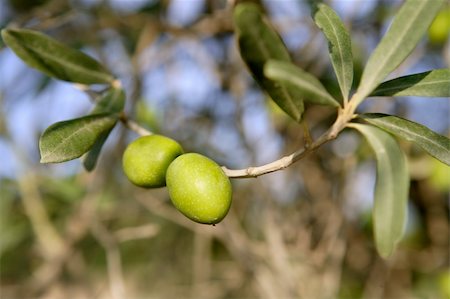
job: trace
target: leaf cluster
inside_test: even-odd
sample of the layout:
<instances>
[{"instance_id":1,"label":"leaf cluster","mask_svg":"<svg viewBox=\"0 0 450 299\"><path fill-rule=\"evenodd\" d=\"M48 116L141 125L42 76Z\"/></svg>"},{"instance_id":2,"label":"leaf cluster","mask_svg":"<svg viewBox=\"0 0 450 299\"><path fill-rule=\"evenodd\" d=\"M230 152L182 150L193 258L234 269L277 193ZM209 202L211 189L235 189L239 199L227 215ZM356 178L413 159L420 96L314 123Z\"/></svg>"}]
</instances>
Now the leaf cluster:
<instances>
[{"instance_id":1,"label":"leaf cluster","mask_svg":"<svg viewBox=\"0 0 450 299\"><path fill-rule=\"evenodd\" d=\"M329 139L333 138L345 127L356 129L365 137L374 151L377 162L377 179L374 195L374 232L377 248L381 256L386 257L391 255L402 235L406 221L409 176L406 156L391 134L415 143L428 153L450 166L450 143L449 139L434 132L424 126L396 116L373 113L358 116L367 124L349 123L355 117L354 113L359 104L369 96L405 96L450 97L450 69L431 70L423 73L409 75L383 82L386 77L400 65L412 51L420 40L443 4L443 1L425 0L407 0L396 15L389 29L369 58L356 91L351 95L354 73L351 38L339 17L330 7L324 4L318 4L313 11L312 17L327 39L330 59L340 88L343 100L342 105L327 92L318 79L300 68L285 56L287 49L270 24L260 21L256 26L250 19L264 20L261 9L255 4L245 3L237 5L234 16L237 38L241 55L253 76L259 84L282 109L295 120L299 122L302 111L292 107L303 107L304 102L338 107L340 113L335 123L335 130L330 130ZM283 96L277 97L275 90L283 86L289 87L289 92L283 94L302 95L292 98Z\"/></svg>"},{"instance_id":2,"label":"leaf cluster","mask_svg":"<svg viewBox=\"0 0 450 299\"><path fill-rule=\"evenodd\" d=\"M445 164L450 165L450 140L421 125L397 116L375 113L359 115L355 113L358 106L370 96L385 97L410 96L433 97L450 97L450 69L442 69L404 76L383 82L409 55L423 36L444 2L443 0L407 0L395 16L387 32L368 59L358 86L352 91L354 72L352 49L350 34L335 11L325 4L318 4L313 11L312 18L327 39L329 55L341 93L342 101L329 94L318 78L302 69L295 64L281 38L257 4L244 2L234 7L233 18L237 43L242 58L256 82L279 107L296 122L301 122L306 102L312 105L324 105L336 109L336 121L327 133L311 145L312 150L335 137L346 128L355 129L365 137L373 149L377 163L377 179L374 195L374 233L377 248L381 256L386 257L392 254L403 233L405 222L409 183L407 159L393 135L414 143ZM71 48L41 33L27 29L10 28L2 30L3 40L22 60L30 66L53 78L83 85L104 84L107 89L95 99L96 104L89 115L53 124L42 134L39 144L42 164L68 161L85 155L84 166L89 171L94 168L104 143L119 120L124 120L123 110L126 96L115 77L99 62L80 51ZM265 173L282 169L289 166L282 161L272 165ZM291 163L303 155L304 151L299 154L294 154Z\"/></svg>"}]
</instances>

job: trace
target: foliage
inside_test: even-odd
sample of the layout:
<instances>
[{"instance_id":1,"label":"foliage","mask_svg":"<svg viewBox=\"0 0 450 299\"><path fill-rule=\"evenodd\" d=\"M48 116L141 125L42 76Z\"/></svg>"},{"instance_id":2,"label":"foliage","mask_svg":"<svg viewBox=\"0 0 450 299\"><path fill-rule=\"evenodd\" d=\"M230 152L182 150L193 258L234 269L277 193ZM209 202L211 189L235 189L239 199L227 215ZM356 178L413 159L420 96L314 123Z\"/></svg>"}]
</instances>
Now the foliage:
<instances>
[{"instance_id":1,"label":"foliage","mask_svg":"<svg viewBox=\"0 0 450 299\"><path fill-rule=\"evenodd\" d=\"M347 97L353 76L353 68L350 39L346 30L332 9L323 4L319 5L314 20L330 42L329 50L335 72L345 101L343 111L336 120L333 134L323 137L327 140L333 138L346 126L358 104L378 86L384 78L400 64L418 43L441 6L443 1L423 1L409 0L401 8L385 36L370 57L355 95L351 98L348 106ZM300 121L304 101L320 104L338 106L338 102L332 98L318 80L292 63L287 50L278 35L271 27L256 4L243 3L236 6L234 16L240 52L250 71L261 86L284 111L296 120ZM393 140L375 130L352 124L351 128L356 128L365 135L375 150L378 160L378 182L375 188L375 207L380 206L385 208L375 208L376 222L384 225L374 227L379 251L384 258L391 254L402 233L406 211L407 185L394 180L406 181L407 173L405 163ZM81 52L71 49L40 33L25 29L6 29L1 32L5 42L30 66L58 79L84 84L103 83L113 83L113 79L98 62ZM123 109L123 92L116 87L117 97L113 89L99 101L92 115L51 125L43 134L40 141L41 163L62 162L77 158L89 151L97 143L94 156L100 152L101 146L118 120L117 114ZM383 85L404 87L405 79L414 93L420 90L422 96L448 96L449 87L448 70L430 72L425 76L418 74L388 82ZM449 165L450 150L448 138L432 132L422 137L421 133L429 130L417 124L397 121L394 131L408 131L408 139L419 144ZM369 122L389 131L393 129L366 116ZM395 153L394 157L384 161L383 153ZM381 86L374 95L383 95L386 87ZM403 203L395 209L390 206L395 202ZM396 217L400 226L391 224ZM423 88L434 84L441 88ZM401 161L402 165L394 166L395 161ZM91 161L86 168L93 169ZM389 184L401 189L388 188ZM384 205L378 201L389 202ZM385 212L393 210L393 214Z\"/></svg>"},{"instance_id":2,"label":"foliage","mask_svg":"<svg viewBox=\"0 0 450 299\"><path fill-rule=\"evenodd\" d=\"M348 99L353 80L353 61L351 45L351 40L349 35L338 15L329 7L323 4L319 4L313 16L316 24L323 32L329 42L329 52L331 60L342 94L342 95L346 102Z\"/></svg>"},{"instance_id":3,"label":"foliage","mask_svg":"<svg viewBox=\"0 0 450 299\"><path fill-rule=\"evenodd\" d=\"M355 102L358 103L364 100L382 81L385 77L399 66L413 50L425 33L444 1L440 1L428 0L424 1L418 0L409 0L404 3L399 11L396 15L390 27L374 51L371 55L363 72L360 84L357 90L357 96Z\"/></svg>"},{"instance_id":4,"label":"foliage","mask_svg":"<svg viewBox=\"0 0 450 299\"><path fill-rule=\"evenodd\" d=\"M450 83L450 69L441 69L400 77L382 83L372 92L371 96L411 96L450 97L450 90L448 87Z\"/></svg>"},{"instance_id":5,"label":"foliage","mask_svg":"<svg viewBox=\"0 0 450 299\"><path fill-rule=\"evenodd\" d=\"M84 84L107 83L111 83L113 79L112 75L99 63L92 58L76 50L72 49L45 35L39 32L26 29L9 29L2 31L3 41L24 61L29 65L46 74L54 78L71 82Z\"/></svg>"},{"instance_id":6,"label":"foliage","mask_svg":"<svg viewBox=\"0 0 450 299\"><path fill-rule=\"evenodd\" d=\"M442 6L444 0L407 0L399 9L386 33L369 57L363 69L361 78L356 78L355 56L352 49L353 38L336 12L324 3L311 8L313 20L328 42L328 52L340 94L335 96L323 79L295 61L277 30L260 5L243 1L236 4L228 17L233 23L233 32L241 59L258 85L285 114L296 122L285 122L286 130L299 131L298 122L303 126L304 138L303 145L288 155L266 164L242 169L216 168L219 173L234 179L256 177L285 169L314 152L320 155L319 147L335 139L337 143L352 129L364 135L376 159L376 181L374 189L372 224L374 243L379 254L384 259L395 258L394 252L405 234L410 184L410 172L414 173L414 165L408 166L409 150L397 142L394 136L405 139L445 164L450 165L450 139L420 124L396 115L358 112L373 97L387 97L394 102L399 96L450 97L450 69L439 69L398 77L382 82L401 65L419 43ZM132 120L132 114L125 110L125 101L134 107L140 107L132 97L133 93L100 62L81 51L67 46L53 38L35 30L11 27L2 30L2 36L6 45L29 66L53 78L69 82L86 92L92 99L93 107L87 115L53 124L42 133L39 142L41 163L57 163L72 160L83 156L85 170L93 171L107 141L118 123L140 135L153 134ZM268 204L262 230L269 245L267 252L260 253L255 243L225 246L225 242L237 242L243 238L236 226L241 225L236 213L231 210L228 223L218 225L214 232L204 227L194 246L201 246L207 239L212 249L211 235L222 242L213 254L221 256L222 245L244 265L260 259L266 254L272 258L282 274L283 285L273 286L274 290L293 290L297 283L286 268L287 253L280 247L282 236L274 228L277 224ZM135 191L142 205L155 212L153 219L159 225L144 230L147 237L169 225L164 218L196 232L200 229L165 207L144 199L146 190ZM97 221L89 227L81 225L80 231L89 230L107 252L106 263L118 272L117 268L119 247L116 243L120 238L126 238L126 234L111 236L102 223ZM56 229L35 232L43 247L62 261L67 253ZM308 114L316 111L322 113L326 119L335 118L318 138L308 130ZM175 205L191 219L196 219L185 207L179 208L180 199L195 181L195 167L184 169L184 176L190 176L176 192ZM96 190L104 206L97 208L108 210L115 193L123 194L112 186L110 190ZM34 198L42 191L36 189L32 175L17 187ZM119 298L123 290L123 281L112 275L111 290ZM245 196L238 194L233 204L236 208L245 206ZM7 246L26 242L25 238L9 238ZM266 185L251 180L260 189L257 193L264 198ZM102 171L100 166L97 172L105 175L105 180L114 175L114 170ZM32 214L36 206L25 202L25 210ZM228 213L229 201L221 211L220 220ZM44 222L43 227L51 227L40 215L32 221ZM73 233L70 243L76 243L82 234ZM325 161L335 161L333 156L320 157ZM264 285L264 274L259 274L259 284ZM250 226L257 220L248 220L242 226ZM278 295L276 291L264 289L264 293ZM231 237L226 233L231 226L235 235ZM247 260L245 250L251 251L251 259ZM43 242L49 235L54 243ZM258 211L248 212L258 219ZM309 295L300 288L299 293L306 297ZM215 191L210 189L209 196L213 199ZM198 222L217 223L215 219ZM73 219L73 223L79 223L81 219ZM143 40L133 41L137 46ZM37 211L46 209L38 206ZM162 237L158 242L166 242ZM139 63L132 61L134 67ZM99 83L103 89L98 91Z\"/></svg>"},{"instance_id":7,"label":"foliage","mask_svg":"<svg viewBox=\"0 0 450 299\"><path fill-rule=\"evenodd\" d=\"M381 256L388 257L392 254L403 233L406 222L406 211L409 186L408 169L406 157L392 136L381 130L367 125L357 124L352 124L351 127L356 129L364 135L370 144L375 154L377 161L377 176L375 189L373 215L374 229L374 235L376 242L377 248Z\"/></svg>"},{"instance_id":8,"label":"foliage","mask_svg":"<svg viewBox=\"0 0 450 299\"><path fill-rule=\"evenodd\" d=\"M279 36L264 17L257 5L251 3L238 5L234 10L234 20L236 28L236 36L241 52L242 57L255 79L277 104L277 105L296 121L300 121L304 108L302 100L302 91L282 83L271 80L264 75L264 65L271 59L287 62L291 61L288 51Z\"/></svg>"}]
</instances>

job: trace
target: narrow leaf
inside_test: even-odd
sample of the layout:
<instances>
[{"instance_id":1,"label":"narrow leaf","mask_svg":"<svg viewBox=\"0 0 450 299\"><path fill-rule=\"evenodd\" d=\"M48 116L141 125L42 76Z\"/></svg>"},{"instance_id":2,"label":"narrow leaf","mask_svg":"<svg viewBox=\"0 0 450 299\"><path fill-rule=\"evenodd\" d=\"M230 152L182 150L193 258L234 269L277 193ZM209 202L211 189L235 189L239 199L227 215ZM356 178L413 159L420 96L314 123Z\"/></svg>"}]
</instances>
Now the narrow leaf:
<instances>
[{"instance_id":1,"label":"narrow leaf","mask_svg":"<svg viewBox=\"0 0 450 299\"><path fill-rule=\"evenodd\" d=\"M125 93L123 89L119 88L111 88L97 100L97 103L94 108L90 114L109 113L118 113L122 112L125 104Z\"/></svg>"},{"instance_id":2,"label":"narrow leaf","mask_svg":"<svg viewBox=\"0 0 450 299\"><path fill-rule=\"evenodd\" d=\"M371 96L410 96L433 97L450 97L450 69L439 69L435 70L414 74L393 79L382 83L372 92Z\"/></svg>"},{"instance_id":3,"label":"narrow leaf","mask_svg":"<svg viewBox=\"0 0 450 299\"><path fill-rule=\"evenodd\" d=\"M274 60L270 60L264 67L264 74L269 78L283 83L287 86L292 86L300 91L301 91L301 99L304 101L308 101L312 103L339 107L339 103L330 95L317 78L301 69L292 63Z\"/></svg>"},{"instance_id":4,"label":"narrow leaf","mask_svg":"<svg viewBox=\"0 0 450 299\"><path fill-rule=\"evenodd\" d=\"M373 217L375 242L379 254L384 258L390 257L403 234L406 221L407 211L407 202L409 186L409 181L407 161L405 155L402 151L393 137L384 131L372 126L360 124L350 124L351 127L358 130L365 137L375 153L377 164L377 172L374 199Z\"/></svg>"},{"instance_id":5,"label":"narrow leaf","mask_svg":"<svg viewBox=\"0 0 450 299\"><path fill-rule=\"evenodd\" d=\"M104 144L109 136L113 128L112 126L112 128L106 131L100 135L94 143L92 147L83 158L83 165L86 170L90 172L90 171L94 170L97 164L98 159Z\"/></svg>"},{"instance_id":6,"label":"narrow leaf","mask_svg":"<svg viewBox=\"0 0 450 299\"><path fill-rule=\"evenodd\" d=\"M366 98L381 82L385 77L400 65L412 51L423 36L445 0L407 0L402 6L396 15L389 29L370 57L364 70L362 76L355 100L357 105Z\"/></svg>"},{"instance_id":7,"label":"narrow leaf","mask_svg":"<svg viewBox=\"0 0 450 299\"><path fill-rule=\"evenodd\" d=\"M125 94L123 89L117 88L111 88L101 97L91 113L91 114L108 113L118 113L122 112L125 104ZM100 135L93 145L91 150L85 155L83 161L83 165L87 171L92 171L95 167L104 144L109 136L113 128L113 126L111 129L106 131Z\"/></svg>"},{"instance_id":8,"label":"narrow leaf","mask_svg":"<svg viewBox=\"0 0 450 299\"><path fill-rule=\"evenodd\" d=\"M434 132L428 128L420 124L395 116L378 113L366 113L359 116L371 124L407 140L415 143L428 153L444 163L450 166L450 139Z\"/></svg>"},{"instance_id":9,"label":"narrow leaf","mask_svg":"<svg viewBox=\"0 0 450 299\"><path fill-rule=\"evenodd\" d=\"M105 132L112 129L116 123L118 119L117 115L109 114L95 114L71 120L56 123L46 129L40 139L39 143L41 158L41 163L54 163L68 161L79 157L91 149L97 139Z\"/></svg>"},{"instance_id":10,"label":"narrow leaf","mask_svg":"<svg viewBox=\"0 0 450 299\"><path fill-rule=\"evenodd\" d=\"M319 4L317 7L313 17L316 24L323 32L329 42L328 44L330 57L344 100L348 100L349 93L353 82L353 60L350 36L339 17L335 12L335 11L325 4Z\"/></svg>"},{"instance_id":11,"label":"narrow leaf","mask_svg":"<svg viewBox=\"0 0 450 299\"><path fill-rule=\"evenodd\" d=\"M285 84L271 80L264 76L264 65L269 59L273 59L287 62L291 61L289 54L280 37L264 17L260 9L256 4L250 3L241 3L236 6L233 14L237 40L241 56L256 81L268 94L283 111L297 121L300 121L304 108L300 91Z\"/></svg>"},{"instance_id":12,"label":"narrow leaf","mask_svg":"<svg viewBox=\"0 0 450 299\"><path fill-rule=\"evenodd\" d=\"M115 78L97 61L80 51L71 48L39 32L26 29L4 29L1 33L4 41L22 60L30 66L50 76L61 80L83 84L111 83Z\"/></svg>"}]
</instances>

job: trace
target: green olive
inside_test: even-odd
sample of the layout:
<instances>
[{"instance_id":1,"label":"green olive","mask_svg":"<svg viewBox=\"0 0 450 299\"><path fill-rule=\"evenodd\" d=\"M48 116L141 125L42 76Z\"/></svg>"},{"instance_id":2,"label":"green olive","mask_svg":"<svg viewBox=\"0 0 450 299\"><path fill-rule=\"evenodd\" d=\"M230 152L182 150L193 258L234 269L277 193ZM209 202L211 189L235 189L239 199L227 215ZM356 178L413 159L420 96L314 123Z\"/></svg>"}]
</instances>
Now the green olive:
<instances>
[{"instance_id":1,"label":"green olive","mask_svg":"<svg viewBox=\"0 0 450 299\"><path fill-rule=\"evenodd\" d=\"M445 9L443 8L437 15L434 20L430 26L428 30L428 35L429 39L432 43L437 45L444 44L448 38L450 31L450 8Z\"/></svg>"},{"instance_id":2,"label":"green olive","mask_svg":"<svg viewBox=\"0 0 450 299\"><path fill-rule=\"evenodd\" d=\"M123 155L122 163L125 174L132 183L140 187L151 188L161 187L166 185L165 178L166 172L169 165L174 159L183 153L183 148L175 141L162 135L151 135L138 138L128 145Z\"/></svg>"},{"instance_id":3,"label":"green olive","mask_svg":"<svg viewBox=\"0 0 450 299\"><path fill-rule=\"evenodd\" d=\"M227 214L231 204L232 192L232 187L229 179L218 164L206 157L195 153L190 153L179 156L171 163L167 171L166 178L169 194L172 202L177 209L183 214L195 222L206 224L215 224L221 221Z\"/></svg>"}]
</instances>

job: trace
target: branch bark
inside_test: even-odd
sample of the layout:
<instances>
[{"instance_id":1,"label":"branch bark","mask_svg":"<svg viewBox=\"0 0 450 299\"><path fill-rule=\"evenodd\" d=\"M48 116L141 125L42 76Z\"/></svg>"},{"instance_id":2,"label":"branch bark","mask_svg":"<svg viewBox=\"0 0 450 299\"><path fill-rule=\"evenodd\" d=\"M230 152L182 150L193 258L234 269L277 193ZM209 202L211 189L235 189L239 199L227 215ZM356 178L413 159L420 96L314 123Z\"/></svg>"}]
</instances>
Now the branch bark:
<instances>
[{"instance_id":1,"label":"branch bark","mask_svg":"<svg viewBox=\"0 0 450 299\"><path fill-rule=\"evenodd\" d=\"M356 107L349 105L346 108L340 109L336 120L329 130L327 131L317 139L305 147L297 150L291 154L283 157L267 164L256 167L249 167L244 169L234 170L223 167L222 168L227 176L231 178L254 178L266 174L278 171L286 168L305 157L307 155L315 150L325 143L336 138L339 134L355 116L354 113Z\"/></svg>"}]
</instances>

